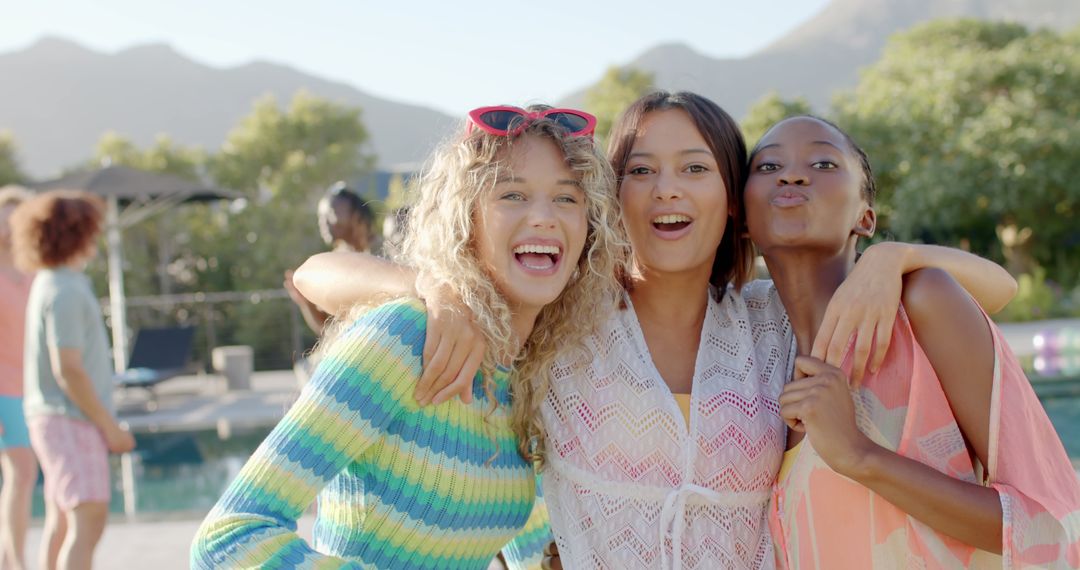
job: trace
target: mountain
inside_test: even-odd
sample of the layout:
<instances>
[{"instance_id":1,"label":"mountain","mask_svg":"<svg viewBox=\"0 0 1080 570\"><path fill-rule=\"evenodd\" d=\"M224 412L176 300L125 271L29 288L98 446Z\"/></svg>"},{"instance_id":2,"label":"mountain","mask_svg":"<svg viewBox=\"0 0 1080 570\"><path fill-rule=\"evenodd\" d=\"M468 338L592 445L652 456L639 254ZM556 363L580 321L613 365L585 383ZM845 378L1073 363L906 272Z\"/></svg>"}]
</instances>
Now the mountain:
<instances>
[{"instance_id":1,"label":"mountain","mask_svg":"<svg viewBox=\"0 0 1080 570\"><path fill-rule=\"evenodd\" d=\"M751 105L770 91L776 91L784 98L805 97L817 110L826 110L835 92L856 85L859 69L877 61L889 36L934 19L963 17L987 20L1013 21L1032 27L1046 27L1061 30L1080 25L1080 1L1068 0L833 0L815 16L764 49L743 58L712 58L681 44L655 46L624 65L655 73L657 87L695 91L714 99L737 118L744 116ZM585 87L565 99L564 104L580 105L584 100Z\"/></svg>"},{"instance_id":2,"label":"mountain","mask_svg":"<svg viewBox=\"0 0 1080 570\"><path fill-rule=\"evenodd\" d=\"M19 148L21 164L34 177L45 177L88 157L101 134L112 129L143 145L151 143L158 133L167 133L177 142L217 150L232 127L251 110L254 100L269 92L284 105L302 88L322 97L363 108L362 118L369 132L380 167L417 162L448 132L455 120L433 109L380 99L345 84L325 80L282 65L258 61L230 68L215 68L195 62L163 44L142 45L111 54L100 53L63 39L45 38L23 50L0 55L0 74L4 86L0 91L0 129L12 130Z\"/></svg>"},{"instance_id":3,"label":"mountain","mask_svg":"<svg viewBox=\"0 0 1080 570\"><path fill-rule=\"evenodd\" d=\"M200 64L161 44L138 46L112 54L100 53L62 39L46 38L21 51L0 54L0 128L14 131L22 165L33 177L45 177L88 157L99 136L111 128L145 146L159 133L167 133L180 143L218 149L229 129L250 111L253 100L269 92L284 104L300 89L350 105L359 105L381 167L420 162L435 143L449 133L455 120L433 109L380 99L342 83L330 81L281 65L261 61L224 69ZM1061 30L1080 24L1080 0L832 0L817 15L762 50L743 58L715 59L678 43L656 46L626 64L656 73L658 87L692 90L714 98L737 118L771 89L788 98L802 95L823 112L836 91L856 85L859 69L877 60L889 35L930 19L956 17L1017 21L1033 27L1045 26ZM567 97L565 103L581 105L584 89ZM724 33L723 22L717 22L717 33Z\"/></svg>"}]
</instances>

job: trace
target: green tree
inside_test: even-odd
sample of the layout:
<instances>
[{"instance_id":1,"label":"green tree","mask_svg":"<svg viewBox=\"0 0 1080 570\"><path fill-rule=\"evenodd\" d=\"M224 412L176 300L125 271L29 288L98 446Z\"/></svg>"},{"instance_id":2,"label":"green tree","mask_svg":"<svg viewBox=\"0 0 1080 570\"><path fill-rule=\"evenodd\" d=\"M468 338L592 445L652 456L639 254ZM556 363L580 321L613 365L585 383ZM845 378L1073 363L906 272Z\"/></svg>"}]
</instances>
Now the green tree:
<instances>
[{"instance_id":1,"label":"green tree","mask_svg":"<svg viewBox=\"0 0 1080 570\"><path fill-rule=\"evenodd\" d=\"M247 207L228 218L229 245L219 242L211 250L232 247L242 263L216 264L220 286L231 290L280 287L282 271L294 266L321 247L317 231L315 205L325 188L337 180L353 180L370 168L374 158L361 151L369 136L360 119L360 109L343 106L302 92L297 94L287 108L281 108L273 98L263 98L256 103L251 113L230 132L221 152L210 160L210 171L219 185L243 192L247 197ZM206 239L219 240L218 235Z\"/></svg>"},{"instance_id":2,"label":"green tree","mask_svg":"<svg viewBox=\"0 0 1080 570\"><path fill-rule=\"evenodd\" d=\"M896 237L963 246L1007 262L1014 272L1031 273L1037 265L1045 268L1048 278L1073 287L1080 277L1080 227L1074 221L1080 207L1080 185L1075 182L1075 166L1080 146L1080 31L1062 35L1049 31L1030 32L1019 25L963 20L931 23L892 38L879 61L865 71L856 90L836 102L837 117L866 148L874 164L882 191L882 209Z\"/></svg>"},{"instance_id":3,"label":"green tree","mask_svg":"<svg viewBox=\"0 0 1080 570\"><path fill-rule=\"evenodd\" d=\"M645 71L629 67L612 66L607 70L602 78L586 92L585 101L586 109L597 117L596 138L605 142L615 120L629 105L642 96L654 90L654 74Z\"/></svg>"},{"instance_id":4,"label":"green tree","mask_svg":"<svg viewBox=\"0 0 1080 570\"><path fill-rule=\"evenodd\" d=\"M286 108L282 109L273 97L267 96L257 101L251 113L230 132L220 154L214 157L210 164L214 179L221 185L245 192L252 199L280 198L294 200L309 198L336 180L354 178L369 169L374 158L361 151L369 136L360 118L360 109L341 105L300 91Z\"/></svg>"},{"instance_id":5,"label":"green tree","mask_svg":"<svg viewBox=\"0 0 1080 570\"><path fill-rule=\"evenodd\" d=\"M12 133L5 131L0 131L0 186L11 184L23 183L26 179L19 166L17 156L17 150Z\"/></svg>"},{"instance_id":6,"label":"green tree","mask_svg":"<svg viewBox=\"0 0 1080 570\"><path fill-rule=\"evenodd\" d=\"M138 147L129 139L118 133L111 131L103 135L96 145L91 166L105 163L118 164L149 171L170 174L191 180L198 180L200 171L204 168L207 157L203 149L183 147L177 144L167 135L159 135L150 147L143 149Z\"/></svg>"},{"instance_id":7,"label":"green tree","mask_svg":"<svg viewBox=\"0 0 1080 570\"><path fill-rule=\"evenodd\" d=\"M752 106L743 120L741 126L748 148L752 149L768 129L779 121L792 116L810 114L811 110L809 103L801 97L790 100L784 100L775 92L770 92Z\"/></svg>"},{"instance_id":8,"label":"green tree","mask_svg":"<svg viewBox=\"0 0 1080 570\"><path fill-rule=\"evenodd\" d=\"M345 106L301 92L284 109L272 98L259 99L251 112L230 133L220 153L211 158L209 171L220 186L240 191L247 196L246 207L227 216L225 225L209 227L193 236L199 251L207 252L205 258L194 260L201 280L211 284L215 290L277 289L281 287L285 270L294 268L308 256L322 249L316 222L316 203L328 186L338 180L356 180L371 168L375 157L363 152L369 136L362 122L360 109ZM259 342L269 330L282 326L281 307L265 309L256 305L244 308L243 315L230 319L236 341L255 346L257 358L281 357L268 353L274 349Z\"/></svg>"},{"instance_id":9,"label":"green tree","mask_svg":"<svg viewBox=\"0 0 1080 570\"><path fill-rule=\"evenodd\" d=\"M209 156L198 150L182 148L163 136L146 149L115 133L106 134L96 147L93 164L105 161L195 179L209 176L220 187L243 192L247 199L235 204L219 202L188 204L144 221L124 231L127 289L130 295L170 292L246 291L281 288L284 269L291 268L322 247L317 231L315 203L325 188L338 179L354 180L371 167L372 157L362 151L368 137L358 110L300 93L283 110L272 98L261 99L230 133L220 152ZM290 318L288 301L192 307L214 317L217 342L251 344L259 363L287 364L291 352L286 324ZM129 313L129 320L138 325L150 317ZM104 262L95 268L104 287ZM166 271L168 280L160 280L161 271Z\"/></svg>"}]
</instances>

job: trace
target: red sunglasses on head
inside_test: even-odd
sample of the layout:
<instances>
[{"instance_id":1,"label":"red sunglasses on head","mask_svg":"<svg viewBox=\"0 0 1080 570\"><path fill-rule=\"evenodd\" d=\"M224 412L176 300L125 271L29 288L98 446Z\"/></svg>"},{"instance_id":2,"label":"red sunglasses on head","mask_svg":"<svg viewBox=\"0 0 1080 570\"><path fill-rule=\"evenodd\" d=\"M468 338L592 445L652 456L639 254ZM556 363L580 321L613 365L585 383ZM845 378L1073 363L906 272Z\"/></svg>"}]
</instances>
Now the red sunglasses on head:
<instances>
[{"instance_id":1,"label":"red sunglasses on head","mask_svg":"<svg viewBox=\"0 0 1080 570\"><path fill-rule=\"evenodd\" d=\"M480 107L469 112L468 133L474 126L490 134L501 136L515 136L521 133L529 123L545 117L566 129L571 136L591 136L594 132L597 120L593 115L578 110L562 108L554 108L536 112L532 112L518 107L508 106Z\"/></svg>"}]
</instances>

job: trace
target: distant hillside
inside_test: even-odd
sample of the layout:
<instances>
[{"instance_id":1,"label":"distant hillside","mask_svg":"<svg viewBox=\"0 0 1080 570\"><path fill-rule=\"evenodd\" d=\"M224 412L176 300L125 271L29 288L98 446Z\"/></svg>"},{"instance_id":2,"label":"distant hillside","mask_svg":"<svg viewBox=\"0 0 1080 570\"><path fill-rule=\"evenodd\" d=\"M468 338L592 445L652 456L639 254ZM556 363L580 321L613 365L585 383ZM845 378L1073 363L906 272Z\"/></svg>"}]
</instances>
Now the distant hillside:
<instances>
[{"instance_id":1,"label":"distant hillside","mask_svg":"<svg viewBox=\"0 0 1080 570\"><path fill-rule=\"evenodd\" d=\"M102 133L112 128L141 144L149 144L158 133L167 133L180 143L217 149L236 122L249 112L255 99L269 92L286 104L299 89L350 105L360 105L380 166L420 161L454 123L450 117L432 109L379 99L349 86L319 78L285 66L262 62L221 69L194 62L162 44L138 46L113 54L102 54L63 39L45 38L24 50L0 55L0 77L4 86L0 91L0 128L14 131L23 165L32 176L43 177L88 157Z\"/></svg>"},{"instance_id":2,"label":"distant hillside","mask_svg":"<svg viewBox=\"0 0 1080 570\"><path fill-rule=\"evenodd\" d=\"M954 17L1014 21L1033 27L1048 27L1061 30L1080 25L1080 0L833 0L817 15L763 50L744 58L720 59L709 57L681 44L661 45L647 51L625 64L655 73L659 88L693 90L714 99L737 118L742 117L752 104L772 89L786 98L804 96L817 109L826 110L835 91L856 85L859 69L878 60L888 36L929 20ZM580 105L585 97L583 89L565 98L565 103Z\"/></svg>"},{"instance_id":3,"label":"distant hillside","mask_svg":"<svg viewBox=\"0 0 1080 570\"><path fill-rule=\"evenodd\" d=\"M249 111L255 98L270 92L286 103L299 88L361 108L381 167L420 162L433 145L447 133L454 120L432 109L379 99L344 84L325 80L282 65L257 62L230 68L216 68L197 63L163 45L138 46L113 54L98 53L62 39L48 38L20 51L0 55L0 128L14 131L24 167L35 177L45 177L90 155L93 144L110 128L146 145L159 133L168 133L179 143L200 145L211 150L219 147L229 129ZM817 15L761 51L744 58L715 59L678 44L656 46L626 64L655 72L659 87L693 90L714 98L737 117L742 117L750 105L772 89L785 97L804 96L818 109L825 110L834 92L855 85L859 68L876 61L888 36L930 19L959 16L1010 21L1062 29L1080 25L1080 0L834 0ZM565 98L568 103L581 104L584 89ZM717 34L724 33L723 22L717 22Z\"/></svg>"}]
</instances>

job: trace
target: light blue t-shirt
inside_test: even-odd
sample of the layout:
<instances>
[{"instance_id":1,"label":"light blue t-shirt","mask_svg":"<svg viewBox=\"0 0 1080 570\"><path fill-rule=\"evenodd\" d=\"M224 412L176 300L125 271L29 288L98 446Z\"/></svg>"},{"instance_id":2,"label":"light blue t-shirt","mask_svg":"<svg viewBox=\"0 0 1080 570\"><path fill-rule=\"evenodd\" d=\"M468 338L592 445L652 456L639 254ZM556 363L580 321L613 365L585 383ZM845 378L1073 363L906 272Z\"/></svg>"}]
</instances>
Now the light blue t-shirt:
<instances>
[{"instance_id":1,"label":"light blue t-shirt","mask_svg":"<svg viewBox=\"0 0 1080 570\"><path fill-rule=\"evenodd\" d=\"M83 365L103 406L112 413L113 370L104 322L99 304L93 293L89 279L85 274L68 268L55 268L38 271L32 285L26 309L24 360L24 408L26 416L47 415L63 415L77 419L86 420L82 412L60 387L53 372L49 351L50 346L61 348L75 348L81 351Z\"/></svg>"}]
</instances>

